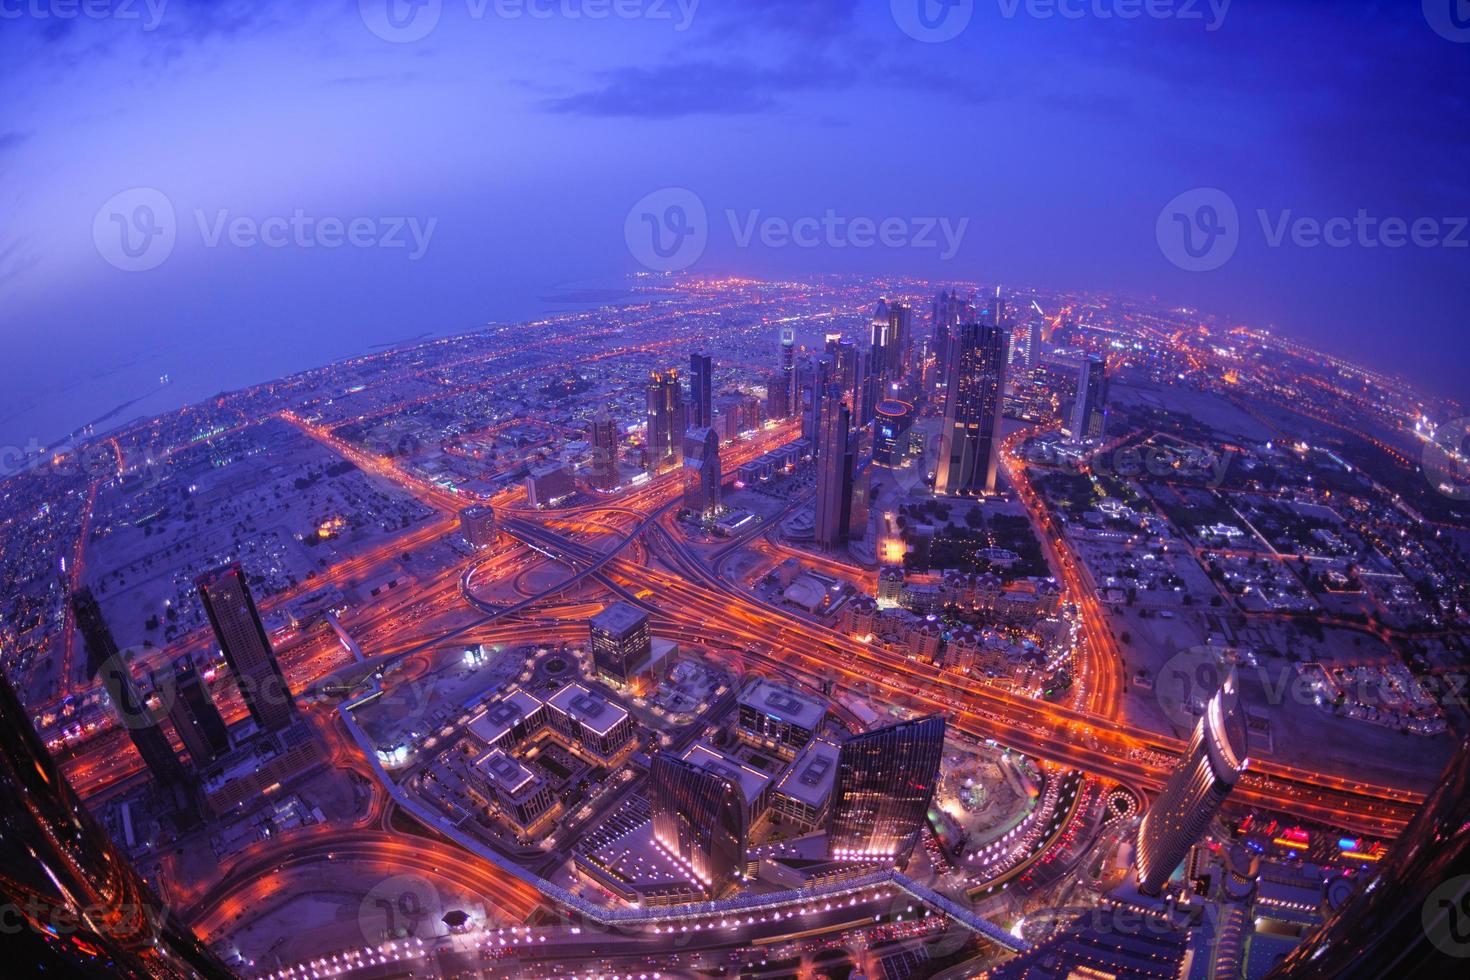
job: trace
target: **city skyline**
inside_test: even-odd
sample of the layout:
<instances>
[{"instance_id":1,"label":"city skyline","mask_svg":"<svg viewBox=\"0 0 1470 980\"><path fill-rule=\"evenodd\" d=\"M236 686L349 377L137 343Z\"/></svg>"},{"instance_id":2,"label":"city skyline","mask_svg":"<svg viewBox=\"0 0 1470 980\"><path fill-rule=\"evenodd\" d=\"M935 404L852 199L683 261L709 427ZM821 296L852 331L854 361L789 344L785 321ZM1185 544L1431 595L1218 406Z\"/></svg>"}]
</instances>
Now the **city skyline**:
<instances>
[{"instance_id":1,"label":"city skyline","mask_svg":"<svg viewBox=\"0 0 1470 980\"><path fill-rule=\"evenodd\" d=\"M1470 778L1470 408L1461 324L1470 300L1470 8L1465 0L1323 4L1320 0L810 0L368 0L332 5L33 0L0 9L9 98L0 131L0 537L0 920L16 975L264 980L744 978L748 980L1243 980L1438 980L1470 958L1465 785Z\"/></svg>"}]
</instances>

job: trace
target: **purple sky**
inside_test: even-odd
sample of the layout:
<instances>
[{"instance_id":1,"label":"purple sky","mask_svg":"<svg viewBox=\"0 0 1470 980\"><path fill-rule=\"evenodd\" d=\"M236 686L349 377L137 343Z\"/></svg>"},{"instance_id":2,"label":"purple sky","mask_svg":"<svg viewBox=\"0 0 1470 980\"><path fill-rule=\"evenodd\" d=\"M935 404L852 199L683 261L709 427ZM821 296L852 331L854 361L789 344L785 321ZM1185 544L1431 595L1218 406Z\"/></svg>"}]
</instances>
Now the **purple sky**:
<instances>
[{"instance_id":1,"label":"purple sky","mask_svg":"<svg viewBox=\"0 0 1470 980\"><path fill-rule=\"evenodd\" d=\"M808 272L890 272L1147 294L1277 329L1465 400L1470 233L1453 220L1470 214L1470 29L1449 18L1454 0L1368 4L1243 0L1190 3L1198 18L1111 18L1143 0L1065 0L1081 17L1037 16L1057 5L1033 0L979 0L948 12L970 20L955 39L930 44L910 36L920 1L937 17L939 0L825 0L441 0L402 22L412 41L386 27L385 2L197 3L134 0L113 16L64 18L68 0L3 0L0 51L7 85L0 120L0 322L10 356L0 360L0 443L51 439L123 401L153 391L150 408L279 375L385 342L535 314L558 283L610 280L641 267L623 228L635 201L668 186L692 190L708 213L708 244L690 270L778 276ZM968 222L952 258L933 248L740 245L729 219L822 217L828 210L843 219ZM376 236L400 217L435 223L421 257L406 248L245 247L206 239L222 210L256 224L299 211L311 218L367 219ZM1198 187L1220 188L1238 209L1238 251L1213 271L1187 272L1171 264L1155 227L1171 198ZM134 187L157 189L175 213L174 250L146 272L117 269L97 245L110 231L104 202ZM1343 247L1270 242L1287 208L1291 217L1429 220L1424 235L1457 239L1461 247L1349 242ZM163 371L176 387L156 393Z\"/></svg>"}]
</instances>

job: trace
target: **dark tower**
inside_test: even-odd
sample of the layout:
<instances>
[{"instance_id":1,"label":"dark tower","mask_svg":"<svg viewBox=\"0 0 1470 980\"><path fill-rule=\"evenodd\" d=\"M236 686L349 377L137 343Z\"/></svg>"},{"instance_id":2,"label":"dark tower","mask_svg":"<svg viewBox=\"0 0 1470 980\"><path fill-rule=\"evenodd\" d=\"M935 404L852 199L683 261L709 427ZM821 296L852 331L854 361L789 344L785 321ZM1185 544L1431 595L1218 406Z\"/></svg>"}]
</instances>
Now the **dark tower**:
<instances>
[{"instance_id":1,"label":"dark tower","mask_svg":"<svg viewBox=\"0 0 1470 980\"><path fill-rule=\"evenodd\" d=\"M169 711L169 716L196 769L201 769L228 751L230 746L226 725L211 697L203 678L189 657L185 655L174 664L175 696Z\"/></svg>"},{"instance_id":2,"label":"dark tower","mask_svg":"<svg viewBox=\"0 0 1470 980\"><path fill-rule=\"evenodd\" d=\"M296 718L295 703L272 648L240 565L233 563L198 577L196 585L218 642L238 684L245 705L260 728L266 731L277 731L288 727Z\"/></svg>"},{"instance_id":3,"label":"dark tower","mask_svg":"<svg viewBox=\"0 0 1470 980\"><path fill-rule=\"evenodd\" d=\"M946 723L942 716L934 715L892 725L849 738L841 747L832 798L828 832L831 855L839 859L880 861L905 866L919 838L935 788L942 758Z\"/></svg>"},{"instance_id":4,"label":"dark tower","mask_svg":"<svg viewBox=\"0 0 1470 980\"><path fill-rule=\"evenodd\" d=\"M970 322L961 326L957 335L952 339L944 418L936 473L935 494L971 496L994 491L1000 448L1000 433L1009 346L1009 328L990 322Z\"/></svg>"},{"instance_id":5,"label":"dark tower","mask_svg":"<svg viewBox=\"0 0 1470 980\"><path fill-rule=\"evenodd\" d=\"M87 653L89 677L100 680L110 699L121 723L153 779L182 809L188 809L187 772L172 747L161 725L162 713L155 713L144 700L91 591L84 587L71 596L77 627L83 638Z\"/></svg>"},{"instance_id":6,"label":"dark tower","mask_svg":"<svg viewBox=\"0 0 1470 980\"><path fill-rule=\"evenodd\" d=\"M690 375L689 380L690 396L688 414L686 422L687 428L701 428L713 426L712 403L712 358L707 354L693 353L690 357Z\"/></svg>"},{"instance_id":7,"label":"dark tower","mask_svg":"<svg viewBox=\"0 0 1470 980\"><path fill-rule=\"evenodd\" d=\"M227 978L232 975L187 928L170 915L90 815L44 747L8 681L0 675L0 869L0 901L23 921L8 920L4 945L8 974L19 977L121 977L139 980L188 977Z\"/></svg>"},{"instance_id":8,"label":"dark tower","mask_svg":"<svg viewBox=\"0 0 1470 980\"><path fill-rule=\"evenodd\" d=\"M649 781L655 840L688 868L713 897L717 897L743 871L748 831L743 798L739 786L731 779L666 753L660 753L653 758L649 772Z\"/></svg>"}]
</instances>

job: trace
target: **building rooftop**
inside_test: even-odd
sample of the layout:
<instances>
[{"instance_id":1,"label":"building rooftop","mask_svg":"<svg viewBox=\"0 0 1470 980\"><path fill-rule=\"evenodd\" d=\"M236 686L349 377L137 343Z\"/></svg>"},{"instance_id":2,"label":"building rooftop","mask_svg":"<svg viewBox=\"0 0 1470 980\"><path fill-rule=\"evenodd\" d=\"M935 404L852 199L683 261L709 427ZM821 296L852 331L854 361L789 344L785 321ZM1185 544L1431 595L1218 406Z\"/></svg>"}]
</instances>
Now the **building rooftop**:
<instances>
[{"instance_id":1,"label":"building rooftop","mask_svg":"<svg viewBox=\"0 0 1470 980\"><path fill-rule=\"evenodd\" d=\"M818 698L806 695L793 689L762 678L747 687L739 699L739 704L761 712L777 720L797 725L815 731L826 713L827 707L825 702Z\"/></svg>"},{"instance_id":2,"label":"building rooftop","mask_svg":"<svg viewBox=\"0 0 1470 980\"><path fill-rule=\"evenodd\" d=\"M542 706L542 702L523 690L516 688L505 696L487 705L468 722L467 727L476 737L487 743L494 743L519 722L529 717Z\"/></svg>"},{"instance_id":3,"label":"building rooftop","mask_svg":"<svg viewBox=\"0 0 1470 980\"><path fill-rule=\"evenodd\" d=\"M830 795L835 780L839 751L836 745L823 739L815 739L807 744L798 755L776 786L776 791L787 797L814 808L820 808Z\"/></svg>"},{"instance_id":4,"label":"building rooftop","mask_svg":"<svg viewBox=\"0 0 1470 980\"><path fill-rule=\"evenodd\" d=\"M499 749L492 749L482 754L473 761L472 766L476 773L496 788L503 796L513 799L535 787L541 780L522 764Z\"/></svg>"},{"instance_id":5,"label":"building rooftop","mask_svg":"<svg viewBox=\"0 0 1470 980\"><path fill-rule=\"evenodd\" d=\"M604 735L629 716L625 709L608 701L603 697L579 682L571 682L560 689L546 701L548 706L581 723L583 727L599 735Z\"/></svg>"},{"instance_id":6,"label":"building rooftop","mask_svg":"<svg viewBox=\"0 0 1470 980\"><path fill-rule=\"evenodd\" d=\"M688 748L680 758L685 761L729 779L738 785L747 804L752 804L772 781L771 776L705 742L698 742Z\"/></svg>"},{"instance_id":7,"label":"building rooftop","mask_svg":"<svg viewBox=\"0 0 1470 980\"><path fill-rule=\"evenodd\" d=\"M608 605L591 618L591 627L614 634L624 634L646 622L647 616L642 610L626 602L615 602Z\"/></svg>"}]
</instances>

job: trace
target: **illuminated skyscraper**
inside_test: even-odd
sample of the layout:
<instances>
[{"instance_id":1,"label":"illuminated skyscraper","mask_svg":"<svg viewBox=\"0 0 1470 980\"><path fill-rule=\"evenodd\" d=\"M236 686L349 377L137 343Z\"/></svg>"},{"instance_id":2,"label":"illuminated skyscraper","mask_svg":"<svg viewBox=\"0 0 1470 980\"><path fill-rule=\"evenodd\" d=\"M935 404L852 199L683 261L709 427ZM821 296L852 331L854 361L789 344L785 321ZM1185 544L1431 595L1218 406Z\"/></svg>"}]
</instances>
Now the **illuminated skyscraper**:
<instances>
[{"instance_id":1,"label":"illuminated skyscraper","mask_svg":"<svg viewBox=\"0 0 1470 980\"><path fill-rule=\"evenodd\" d=\"M1463 976L1470 939L1466 917L1470 902L1470 832L1470 740L1461 738L1458 750L1412 820L1391 847L1388 857L1359 877L1355 894L1338 912L1285 957L1267 980L1380 980L1384 978L1430 978Z\"/></svg>"},{"instance_id":2,"label":"illuminated skyscraper","mask_svg":"<svg viewBox=\"0 0 1470 980\"><path fill-rule=\"evenodd\" d=\"M1196 725L1182 760L1145 816L1138 830L1136 861L1140 891L1155 896L1202 837L1247 766L1248 733L1239 701L1236 676L1232 672L1207 704L1205 713Z\"/></svg>"},{"instance_id":3,"label":"illuminated skyscraper","mask_svg":"<svg viewBox=\"0 0 1470 980\"><path fill-rule=\"evenodd\" d=\"M821 401L820 443L821 453L816 462L815 539L818 546L828 550L835 550L847 541L850 520L854 470L854 458L850 436L850 410L835 385L828 389Z\"/></svg>"},{"instance_id":4,"label":"illuminated skyscraper","mask_svg":"<svg viewBox=\"0 0 1470 980\"><path fill-rule=\"evenodd\" d=\"M204 679L187 655L177 661L174 666L175 689L172 703L169 707L169 717L189 755L196 770L204 767L230 749L227 727L211 697Z\"/></svg>"},{"instance_id":5,"label":"illuminated skyscraper","mask_svg":"<svg viewBox=\"0 0 1470 980\"><path fill-rule=\"evenodd\" d=\"M872 454L874 462L887 467L901 467L908 456L910 433L916 414L915 407L907 402L895 399L888 399L881 402L877 407L873 424L873 435Z\"/></svg>"},{"instance_id":6,"label":"illuminated skyscraper","mask_svg":"<svg viewBox=\"0 0 1470 980\"><path fill-rule=\"evenodd\" d=\"M899 723L848 738L841 746L828 826L829 850L833 858L884 861L905 866L920 835L936 785L942 757L946 724L943 716L935 715Z\"/></svg>"},{"instance_id":7,"label":"illuminated skyscraper","mask_svg":"<svg viewBox=\"0 0 1470 980\"><path fill-rule=\"evenodd\" d=\"M704 886L712 897L720 895L739 875L743 869L749 828L741 789L735 779L667 753L658 753L652 760L649 772L649 787L655 840Z\"/></svg>"},{"instance_id":8,"label":"illuminated skyscraper","mask_svg":"<svg viewBox=\"0 0 1470 980\"><path fill-rule=\"evenodd\" d=\"M678 464L682 446L682 436L685 429L685 411L676 369L665 372L653 372L647 390L647 444L650 473L660 473Z\"/></svg>"},{"instance_id":9,"label":"illuminated skyscraper","mask_svg":"<svg viewBox=\"0 0 1470 980\"><path fill-rule=\"evenodd\" d=\"M932 345L937 361L937 377L940 384L947 383L951 344L954 337L958 335L960 325L974 319L973 305L967 300L960 298L955 290L947 292L941 291L932 306Z\"/></svg>"},{"instance_id":10,"label":"illuminated skyscraper","mask_svg":"<svg viewBox=\"0 0 1470 980\"><path fill-rule=\"evenodd\" d=\"M619 476L617 464L619 443L617 426L604 402L599 408L591 423L590 432L591 463L589 473L589 481L594 488L605 491L613 490L618 486Z\"/></svg>"},{"instance_id":11,"label":"illuminated skyscraper","mask_svg":"<svg viewBox=\"0 0 1470 980\"><path fill-rule=\"evenodd\" d=\"M902 379L905 374L912 331L912 310L905 305L880 300L875 308L871 323L870 348L876 373L881 376L885 393L888 384Z\"/></svg>"},{"instance_id":12,"label":"illuminated skyscraper","mask_svg":"<svg viewBox=\"0 0 1470 980\"><path fill-rule=\"evenodd\" d=\"M795 333L791 328L783 328L781 332L781 372L785 382L784 403L788 412L782 417L789 418L800 412L800 404L797 394L797 381L795 355Z\"/></svg>"},{"instance_id":13,"label":"illuminated skyscraper","mask_svg":"<svg viewBox=\"0 0 1470 980\"><path fill-rule=\"evenodd\" d=\"M721 501L721 473L718 435L712 427L689 428L685 434L683 447L684 487L684 507L697 515L706 515L718 509Z\"/></svg>"},{"instance_id":14,"label":"illuminated skyscraper","mask_svg":"<svg viewBox=\"0 0 1470 980\"><path fill-rule=\"evenodd\" d=\"M161 725L162 711L156 713L145 702L90 589L82 588L73 594L71 599L77 628L83 638L87 654L89 676L100 681L110 699L120 721L150 774L167 796L182 808L189 808L188 795L184 788L188 782L187 771L175 753Z\"/></svg>"},{"instance_id":15,"label":"illuminated skyscraper","mask_svg":"<svg viewBox=\"0 0 1470 980\"><path fill-rule=\"evenodd\" d=\"M945 408L935 486L935 494L968 496L994 492L1000 448L1000 430L1005 386L1008 348L1008 328L993 322L970 322L962 325L952 340Z\"/></svg>"},{"instance_id":16,"label":"illuminated skyscraper","mask_svg":"<svg viewBox=\"0 0 1470 980\"><path fill-rule=\"evenodd\" d=\"M232 975L197 938L165 909L88 812L46 750L7 680L0 674L0 869L0 903L6 911L5 934L6 973L16 977L120 977L136 980L195 977L226 978Z\"/></svg>"},{"instance_id":17,"label":"illuminated skyscraper","mask_svg":"<svg viewBox=\"0 0 1470 980\"><path fill-rule=\"evenodd\" d=\"M687 428L699 428L708 427L713 424L712 394L712 358L708 355L694 352L690 357L689 394L688 412L686 422Z\"/></svg>"},{"instance_id":18,"label":"illuminated skyscraper","mask_svg":"<svg viewBox=\"0 0 1470 980\"><path fill-rule=\"evenodd\" d=\"M1070 422L1070 436L1075 441L1103 438L1105 432L1107 385L1104 360L1096 355L1088 355L1079 368L1077 390Z\"/></svg>"},{"instance_id":19,"label":"illuminated skyscraper","mask_svg":"<svg viewBox=\"0 0 1470 980\"><path fill-rule=\"evenodd\" d=\"M622 602L614 602L592 617L589 624L591 650L596 671L601 675L621 684L627 683L642 662L648 658L651 650L651 641L647 615L635 606Z\"/></svg>"},{"instance_id":20,"label":"illuminated skyscraper","mask_svg":"<svg viewBox=\"0 0 1470 980\"><path fill-rule=\"evenodd\" d=\"M270 643L240 564L233 563L200 576L195 582L218 643L235 678L245 704L255 722L265 731L276 731L288 727L296 717L295 703Z\"/></svg>"}]
</instances>

